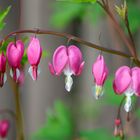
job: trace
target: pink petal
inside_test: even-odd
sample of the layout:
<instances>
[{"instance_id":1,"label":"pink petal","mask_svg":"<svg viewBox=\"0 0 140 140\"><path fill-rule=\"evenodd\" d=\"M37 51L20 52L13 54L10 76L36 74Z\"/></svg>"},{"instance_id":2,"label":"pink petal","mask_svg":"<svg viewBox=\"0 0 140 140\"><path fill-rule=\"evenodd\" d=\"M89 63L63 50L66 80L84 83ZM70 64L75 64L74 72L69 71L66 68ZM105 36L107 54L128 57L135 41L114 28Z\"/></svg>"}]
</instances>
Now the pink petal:
<instances>
[{"instance_id":1,"label":"pink petal","mask_svg":"<svg viewBox=\"0 0 140 140\"><path fill-rule=\"evenodd\" d=\"M21 59L24 53L24 45L22 41L21 40L17 40L16 43L16 47L19 51L21 56L20 55Z\"/></svg>"},{"instance_id":2,"label":"pink petal","mask_svg":"<svg viewBox=\"0 0 140 140\"><path fill-rule=\"evenodd\" d=\"M42 53L42 48L41 48L39 39L38 39L34 37L32 37L28 47L27 50L28 62L29 60L30 65L38 65L40 61Z\"/></svg>"},{"instance_id":3,"label":"pink petal","mask_svg":"<svg viewBox=\"0 0 140 140\"><path fill-rule=\"evenodd\" d=\"M0 54L0 72L4 73L6 70L6 58L3 52Z\"/></svg>"},{"instance_id":4,"label":"pink petal","mask_svg":"<svg viewBox=\"0 0 140 140\"><path fill-rule=\"evenodd\" d=\"M50 63L48 64L50 72L52 75L55 75L55 72L52 64Z\"/></svg>"},{"instance_id":5,"label":"pink petal","mask_svg":"<svg viewBox=\"0 0 140 140\"><path fill-rule=\"evenodd\" d=\"M130 86L131 82L131 71L129 67L127 66L123 66L121 67L116 71L115 75L115 79L113 85L114 90L117 94L121 94L125 92L125 89L126 91L129 86Z\"/></svg>"},{"instance_id":6,"label":"pink petal","mask_svg":"<svg viewBox=\"0 0 140 140\"><path fill-rule=\"evenodd\" d=\"M80 66L82 62L82 54L80 50L77 46L73 45L72 45L70 46L69 46L68 50L68 54L70 67L75 75L78 75Z\"/></svg>"},{"instance_id":7,"label":"pink petal","mask_svg":"<svg viewBox=\"0 0 140 140\"><path fill-rule=\"evenodd\" d=\"M62 45L63 46L58 47L55 51L53 57L53 66L56 73L56 75L60 75L65 67L68 61L67 50L67 48L66 47Z\"/></svg>"},{"instance_id":8,"label":"pink petal","mask_svg":"<svg viewBox=\"0 0 140 140\"><path fill-rule=\"evenodd\" d=\"M23 45L22 41L18 40L16 43L16 46L14 42L9 43L9 45L8 45L6 54L8 59L9 65L14 68L18 68L20 65L21 60L24 52L24 43Z\"/></svg>"},{"instance_id":9,"label":"pink petal","mask_svg":"<svg viewBox=\"0 0 140 140\"><path fill-rule=\"evenodd\" d=\"M104 83L108 75L108 69L105 63L104 59L102 55L99 55L96 60L94 64L93 63L92 71L94 78L96 84L102 86Z\"/></svg>"},{"instance_id":10,"label":"pink petal","mask_svg":"<svg viewBox=\"0 0 140 140\"><path fill-rule=\"evenodd\" d=\"M0 123L0 137L5 138L6 138L9 130L10 125L8 120L2 120Z\"/></svg>"},{"instance_id":11,"label":"pink petal","mask_svg":"<svg viewBox=\"0 0 140 140\"><path fill-rule=\"evenodd\" d=\"M140 96L140 68L138 67L134 67L132 70L132 80L133 82L132 87L135 92L136 95L139 96Z\"/></svg>"},{"instance_id":12,"label":"pink petal","mask_svg":"<svg viewBox=\"0 0 140 140\"><path fill-rule=\"evenodd\" d=\"M79 69L78 73L76 74L77 76L81 74L83 70L85 62L83 61L80 66Z\"/></svg>"}]
</instances>

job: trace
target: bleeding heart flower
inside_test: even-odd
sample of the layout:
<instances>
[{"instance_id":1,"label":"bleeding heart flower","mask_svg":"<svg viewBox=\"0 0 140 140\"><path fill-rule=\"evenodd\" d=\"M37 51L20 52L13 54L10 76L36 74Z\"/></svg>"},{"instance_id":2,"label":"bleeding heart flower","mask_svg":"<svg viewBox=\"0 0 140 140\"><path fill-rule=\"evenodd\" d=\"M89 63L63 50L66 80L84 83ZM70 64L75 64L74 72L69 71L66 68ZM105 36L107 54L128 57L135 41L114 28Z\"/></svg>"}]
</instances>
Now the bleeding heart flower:
<instances>
[{"instance_id":1,"label":"bleeding heart flower","mask_svg":"<svg viewBox=\"0 0 140 140\"><path fill-rule=\"evenodd\" d=\"M65 88L69 93L71 89L72 88L73 82L72 75L78 76L79 75L80 75L83 69L84 65L84 63L86 62L82 61L82 54L80 50L77 46L73 45L72 45L68 47L67 47L63 45L62 45L58 47L55 51L53 55L53 64L49 63L49 67L51 74L56 75L58 76L62 74L62 71L66 77L65 80Z\"/></svg>"},{"instance_id":2,"label":"bleeding heart flower","mask_svg":"<svg viewBox=\"0 0 140 140\"><path fill-rule=\"evenodd\" d=\"M121 94L125 94L126 98L126 102L124 108L126 112L129 112L132 108L132 104L131 97L135 94L136 96L140 96L140 68L138 67L130 68L127 66L123 66L121 67L117 70L115 74L115 78L113 83L113 87L116 94L121 95Z\"/></svg>"},{"instance_id":3,"label":"bleeding heart flower","mask_svg":"<svg viewBox=\"0 0 140 140\"><path fill-rule=\"evenodd\" d=\"M6 56L7 55L8 62L11 68L10 73L11 77L17 82L18 77L20 76L20 72L19 69L23 54L24 54L24 45L22 41L21 40L17 40L19 41L16 41L16 43L12 42L10 42L7 48Z\"/></svg>"},{"instance_id":4,"label":"bleeding heart flower","mask_svg":"<svg viewBox=\"0 0 140 140\"><path fill-rule=\"evenodd\" d=\"M95 86L94 89L95 90L94 93L95 98L97 99L101 96L103 95L103 87L104 83L107 78L108 74L108 69L105 63L104 58L102 55L99 55L96 60L92 67L92 73L94 77Z\"/></svg>"},{"instance_id":5,"label":"bleeding heart flower","mask_svg":"<svg viewBox=\"0 0 140 140\"><path fill-rule=\"evenodd\" d=\"M29 72L33 80L37 80L37 78L39 74L40 73L38 69L38 65L39 65L42 54L42 50L39 39L35 38L37 37L32 37L30 41L29 45L27 49L27 52L28 60L31 66L30 67L28 72Z\"/></svg>"},{"instance_id":6,"label":"bleeding heart flower","mask_svg":"<svg viewBox=\"0 0 140 140\"><path fill-rule=\"evenodd\" d=\"M2 87L5 82L6 82L7 78L5 71L6 71L6 58L3 52L0 54L0 87Z\"/></svg>"},{"instance_id":7,"label":"bleeding heart flower","mask_svg":"<svg viewBox=\"0 0 140 140\"><path fill-rule=\"evenodd\" d=\"M0 123L0 137L2 138L6 138L7 137L10 125L9 121L7 120L1 120Z\"/></svg>"}]
</instances>

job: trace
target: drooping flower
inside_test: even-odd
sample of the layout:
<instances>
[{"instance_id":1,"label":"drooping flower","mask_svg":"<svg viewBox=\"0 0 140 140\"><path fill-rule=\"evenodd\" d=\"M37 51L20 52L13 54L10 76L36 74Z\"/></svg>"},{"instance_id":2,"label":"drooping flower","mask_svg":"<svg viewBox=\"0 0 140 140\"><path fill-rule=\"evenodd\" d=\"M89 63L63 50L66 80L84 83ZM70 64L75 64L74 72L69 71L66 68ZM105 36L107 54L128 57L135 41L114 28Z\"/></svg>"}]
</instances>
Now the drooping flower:
<instances>
[{"instance_id":1,"label":"drooping flower","mask_svg":"<svg viewBox=\"0 0 140 140\"><path fill-rule=\"evenodd\" d=\"M39 65L42 54L42 50L39 39L35 37L32 37L30 41L29 45L27 49L27 52L28 60L31 66L30 65L29 72L33 80L37 80L37 78L39 74L40 73L38 69L38 65Z\"/></svg>"},{"instance_id":2,"label":"drooping flower","mask_svg":"<svg viewBox=\"0 0 140 140\"><path fill-rule=\"evenodd\" d=\"M85 62L81 59L84 59L82 58L82 54L80 50L77 46L73 45L72 45L68 47L67 47L63 45L62 45L58 47L55 51L53 55L53 59L52 63L53 64L49 63L49 68L52 75L56 75L58 76L62 74L62 71L66 77L65 80L65 89L69 92L70 92L73 84L72 74L73 75L77 76L81 74L83 69L84 65Z\"/></svg>"},{"instance_id":3,"label":"drooping flower","mask_svg":"<svg viewBox=\"0 0 140 140\"><path fill-rule=\"evenodd\" d=\"M105 62L104 57L101 55L99 55L96 60L92 67L92 73L94 77L95 86L94 91L95 89L94 94L95 98L97 99L101 96L103 95L103 87L104 83L107 78L108 74L108 69Z\"/></svg>"},{"instance_id":4,"label":"drooping flower","mask_svg":"<svg viewBox=\"0 0 140 140\"><path fill-rule=\"evenodd\" d=\"M2 138L6 138L7 137L10 125L9 120L1 120L0 123L0 137Z\"/></svg>"},{"instance_id":5,"label":"drooping flower","mask_svg":"<svg viewBox=\"0 0 140 140\"><path fill-rule=\"evenodd\" d=\"M2 87L5 82L6 82L7 78L5 71L6 71L6 58L3 52L0 54L0 87Z\"/></svg>"},{"instance_id":6,"label":"drooping flower","mask_svg":"<svg viewBox=\"0 0 140 140\"><path fill-rule=\"evenodd\" d=\"M131 98L133 95L140 96L140 68L138 67L130 68L127 66L123 66L121 67L117 70L115 74L115 78L113 83L113 87L116 94L121 95L121 94L125 94L126 98L126 102L124 108L126 112L129 112L132 108L132 103Z\"/></svg>"},{"instance_id":7,"label":"drooping flower","mask_svg":"<svg viewBox=\"0 0 140 140\"><path fill-rule=\"evenodd\" d=\"M11 77L17 82L17 80L20 75L20 70L19 72L20 65L22 58L22 57L24 53L24 45L22 41L21 40L17 40L19 41L16 41L16 43L12 42L10 42L7 48L7 52L6 53L8 61L9 64L11 68L10 73Z\"/></svg>"}]
</instances>

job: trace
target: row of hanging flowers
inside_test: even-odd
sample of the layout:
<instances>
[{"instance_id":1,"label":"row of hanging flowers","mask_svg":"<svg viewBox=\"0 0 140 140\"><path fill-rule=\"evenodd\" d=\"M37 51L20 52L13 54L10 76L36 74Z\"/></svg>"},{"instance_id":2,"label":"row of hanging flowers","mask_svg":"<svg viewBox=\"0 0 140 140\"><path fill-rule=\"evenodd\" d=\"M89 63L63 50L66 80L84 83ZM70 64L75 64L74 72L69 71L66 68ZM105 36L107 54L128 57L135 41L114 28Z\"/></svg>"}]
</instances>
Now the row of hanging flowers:
<instances>
[{"instance_id":1,"label":"row of hanging flowers","mask_svg":"<svg viewBox=\"0 0 140 140\"><path fill-rule=\"evenodd\" d=\"M73 45L68 46L60 45L55 51L53 55L52 62L49 63L49 69L51 74L54 75L59 76L63 73L66 76L65 81L65 89L69 92L70 92L73 84L73 81L72 76L79 76L82 72L84 67L85 61L83 61L83 57L81 52L79 48L77 46ZM131 68L127 66L122 66L116 71L115 76L113 83L113 88L116 94L120 95L124 94L126 97L126 102L124 106L125 112L129 112L132 108L131 98L133 95L140 96L140 68L138 67ZM24 53L25 48L24 43L20 40L15 41L17 42L10 42L7 47L6 53L6 57L3 52L1 52L0 57L0 86L2 87L4 83L5 83L7 78L6 73L6 63L8 60L8 63L10 67L10 75L13 79L15 82L19 82L20 78L22 75L22 73L20 69L21 65L21 61ZM106 80L109 74L108 69L103 56L104 55L100 54L99 55L94 63L92 67L92 73L94 78L95 88L94 95L96 99L97 99L102 96L104 92L103 87ZM32 37L30 40L27 50L27 55L30 66L28 71L33 80L37 80L38 76L40 72L38 66L39 65L42 54L42 50L39 39L36 37Z\"/></svg>"}]
</instances>

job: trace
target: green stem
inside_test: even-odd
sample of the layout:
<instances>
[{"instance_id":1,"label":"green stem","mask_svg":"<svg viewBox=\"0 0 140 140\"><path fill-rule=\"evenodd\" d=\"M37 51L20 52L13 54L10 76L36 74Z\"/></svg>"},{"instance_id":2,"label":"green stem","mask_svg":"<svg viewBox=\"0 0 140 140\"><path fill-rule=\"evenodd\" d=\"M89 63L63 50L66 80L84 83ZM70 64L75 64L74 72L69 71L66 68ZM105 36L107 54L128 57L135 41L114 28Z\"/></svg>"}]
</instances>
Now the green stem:
<instances>
[{"instance_id":1,"label":"green stem","mask_svg":"<svg viewBox=\"0 0 140 140\"><path fill-rule=\"evenodd\" d=\"M16 108L16 112L17 120L16 118L17 132L17 140L24 140L24 136L23 123L22 114L21 109L20 98L19 94L20 96L18 84L16 84L15 87L15 96Z\"/></svg>"}]
</instances>

